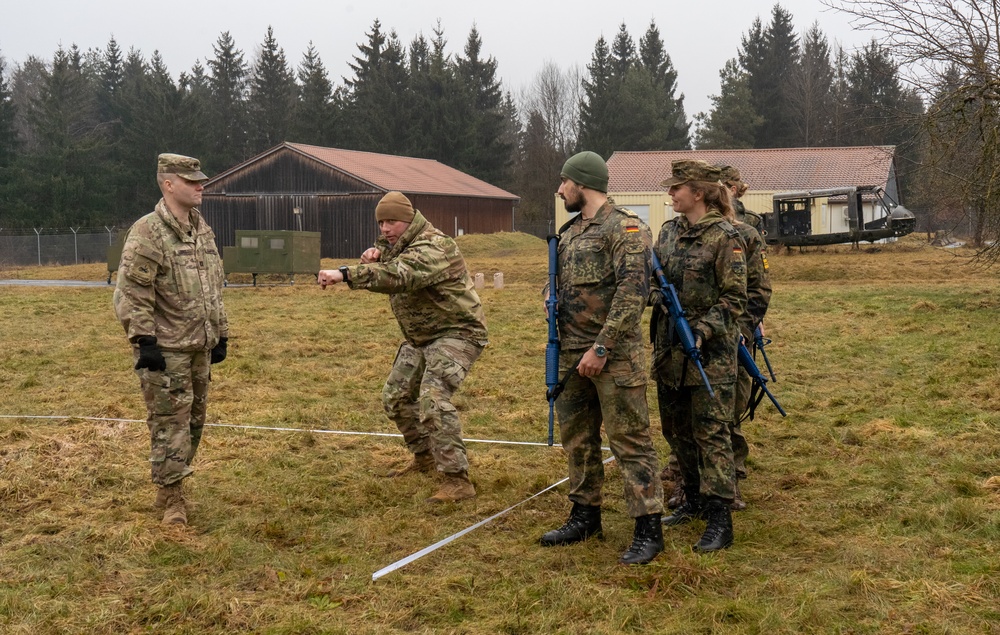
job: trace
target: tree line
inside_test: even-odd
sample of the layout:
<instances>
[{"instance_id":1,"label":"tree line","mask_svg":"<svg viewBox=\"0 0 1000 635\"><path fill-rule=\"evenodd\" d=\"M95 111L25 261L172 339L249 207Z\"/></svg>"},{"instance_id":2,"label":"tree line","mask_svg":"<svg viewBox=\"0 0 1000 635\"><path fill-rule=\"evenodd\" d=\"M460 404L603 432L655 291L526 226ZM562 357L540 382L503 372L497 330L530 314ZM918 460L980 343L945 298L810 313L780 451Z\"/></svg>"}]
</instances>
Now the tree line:
<instances>
[{"instance_id":1,"label":"tree line","mask_svg":"<svg viewBox=\"0 0 1000 635\"><path fill-rule=\"evenodd\" d=\"M270 27L251 60L226 31L214 43L212 57L173 78L158 52L123 51L113 37L102 50L58 49L49 61L33 57L11 66L0 56L0 227L64 226L122 224L151 208L157 197L150 174L156 153L169 150L198 156L213 175L283 141L435 159L521 196L520 219L549 219L560 164L579 148L593 150L607 158L615 150L802 147L895 144L905 200L911 208L929 194L913 184L928 149L924 103L930 93L905 85L892 49L875 41L851 53L833 44L816 23L798 35L790 12L775 4L767 24L757 18L733 47L735 54L720 71L720 90L707 113L687 114L671 58L654 20L636 42L624 23L610 42L600 37L584 70L545 63L529 83L513 91L497 78L497 59L484 55L482 39L473 25L460 53L451 53L439 22L428 39L421 33L407 45L375 19L350 62L351 76L335 84L312 43L295 66L290 63ZM965 81L959 68L953 81Z\"/></svg>"}]
</instances>

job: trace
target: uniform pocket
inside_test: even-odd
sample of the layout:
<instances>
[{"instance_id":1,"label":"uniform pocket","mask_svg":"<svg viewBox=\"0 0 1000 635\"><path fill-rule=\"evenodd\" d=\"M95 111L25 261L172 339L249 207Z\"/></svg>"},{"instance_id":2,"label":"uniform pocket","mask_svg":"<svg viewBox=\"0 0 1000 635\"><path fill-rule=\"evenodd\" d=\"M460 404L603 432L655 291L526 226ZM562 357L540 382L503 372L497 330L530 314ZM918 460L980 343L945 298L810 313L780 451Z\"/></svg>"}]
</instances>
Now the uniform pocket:
<instances>
[{"instance_id":1,"label":"uniform pocket","mask_svg":"<svg viewBox=\"0 0 1000 635\"><path fill-rule=\"evenodd\" d=\"M644 371L636 371L619 375L615 375L614 378L615 384L620 387L629 387L631 388L645 386L647 383L647 373Z\"/></svg>"}]
</instances>

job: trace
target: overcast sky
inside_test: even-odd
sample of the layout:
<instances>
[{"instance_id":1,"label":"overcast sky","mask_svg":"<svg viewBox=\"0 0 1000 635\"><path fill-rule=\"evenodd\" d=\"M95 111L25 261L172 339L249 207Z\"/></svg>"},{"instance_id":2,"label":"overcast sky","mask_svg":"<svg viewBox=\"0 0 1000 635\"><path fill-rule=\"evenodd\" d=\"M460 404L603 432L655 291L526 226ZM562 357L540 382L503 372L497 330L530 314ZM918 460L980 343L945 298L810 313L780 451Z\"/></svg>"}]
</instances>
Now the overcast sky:
<instances>
[{"instance_id":1,"label":"overcast sky","mask_svg":"<svg viewBox=\"0 0 1000 635\"><path fill-rule=\"evenodd\" d=\"M213 56L213 46L221 32L229 31L250 64L270 24L291 65L297 67L310 40L314 43L336 86L351 72L347 65L377 17L386 31L395 30L405 47L420 33L429 39L440 17L450 53L460 53L473 23L478 27L486 56L494 56L505 87L516 95L549 60L565 70L577 65L583 72L600 35L611 43L623 21L636 44L654 20L676 69L688 116L711 109L710 96L719 93L719 72L728 59L736 57L740 41L757 16L767 26L775 0L582 0L574 2L444 0L435 2L408 0L323 1L287 0L204 1L191 3L160 3L137 0L28 0L11 7L14 0L6 0L0 27L0 54L6 59L8 72L31 54L49 60L59 46L104 49L112 35L124 52L135 47L147 58L157 49L174 77ZM852 30L848 16L828 10L819 0L781 0L799 35L817 20L830 41L850 51L870 41L873 34Z\"/></svg>"}]
</instances>

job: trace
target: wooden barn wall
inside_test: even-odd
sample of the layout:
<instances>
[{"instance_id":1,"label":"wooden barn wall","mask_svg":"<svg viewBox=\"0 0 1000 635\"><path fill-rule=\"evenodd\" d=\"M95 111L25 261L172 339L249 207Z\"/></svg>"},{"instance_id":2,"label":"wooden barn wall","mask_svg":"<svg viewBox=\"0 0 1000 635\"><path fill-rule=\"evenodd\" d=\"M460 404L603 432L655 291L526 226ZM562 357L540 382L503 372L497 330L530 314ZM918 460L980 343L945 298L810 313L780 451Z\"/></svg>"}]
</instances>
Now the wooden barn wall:
<instances>
[{"instance_id":1,"label":"wooden barn wall","mask_svg":"<svg viewBox=\"0 0 1000 635\"><path fill-rule=\"evenodd\" d=\"M513 231L513 200L417 194L407 194L414 206L436 227L445 233L452 236L456 235L456 227L464 233L492 233L502 231Z\"/></svg>"},{"instance_id":2,"label":"wooden barn wall","mask_svg":"<svg viewBox=\"0 0 1000 635\"><path fill-rule=\"evenodd\" d=\"M356 258L373 243L378 234L373 211L382 193L377 192L370 194L361 194L336 196L322 195L299 196L291 195L204 195L201 211L215 232L220 247L235 245L235 230L269 229L315 231L321 232L321 255L325 258ZM293 211L296 206L302 210L300 227Z\"/></svg>"}]
</instances>

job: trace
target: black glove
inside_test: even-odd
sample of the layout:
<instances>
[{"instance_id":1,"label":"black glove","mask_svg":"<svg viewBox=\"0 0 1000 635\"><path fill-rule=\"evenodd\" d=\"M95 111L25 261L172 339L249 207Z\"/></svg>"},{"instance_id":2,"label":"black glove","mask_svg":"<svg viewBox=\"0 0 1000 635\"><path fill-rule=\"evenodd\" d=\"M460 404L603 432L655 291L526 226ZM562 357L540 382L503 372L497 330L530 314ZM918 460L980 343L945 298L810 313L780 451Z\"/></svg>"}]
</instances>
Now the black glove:
<instances>
[{"instance_id":1,"label":"black glove","mask_svg":"<svg viewBox=\"0 0 1000 635\"><path fill-rule=\"evenodd\" d=\"M152 336L141 336L135 341L139 346L139 358L134 367L136 370L145 368L154 371L164 371L166 368L166 363L162 353L157 343L157 338Z\"/></svg>"},{"instance_id":2,"label":"black glove","mask_svg":"<svg viewBox=\"0 0 1000 635\"><path fill-rule=\"evenodd\" d=\"M215 364L224 361L227 356L227 337L220 337L220 338L217 344L211 351L211 358L210 363Z\"/></svg>"}]
</instances>

